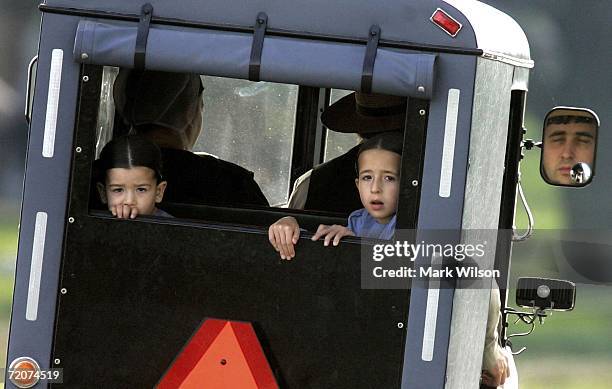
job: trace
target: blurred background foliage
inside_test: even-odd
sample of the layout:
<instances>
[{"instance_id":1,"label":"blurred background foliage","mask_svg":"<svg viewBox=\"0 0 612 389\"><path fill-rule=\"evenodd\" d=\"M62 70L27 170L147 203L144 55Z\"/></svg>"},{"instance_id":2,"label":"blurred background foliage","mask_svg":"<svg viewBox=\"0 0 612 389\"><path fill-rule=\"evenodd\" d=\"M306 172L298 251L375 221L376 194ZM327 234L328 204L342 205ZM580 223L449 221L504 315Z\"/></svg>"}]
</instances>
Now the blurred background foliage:
<instances>
[{"instance_id":1,"label":"blurred background foliage","mask_svg":"<svg viewBox=\"0 0 612 389\"><path fill-rule=\"evenodd\" d=\"M521 2L506 0L486 0L485 2L513 16L524 29L529 39L536 66L531 75L526 119L527 137L539 139L542 119L547 110L557 105L590 107L598 113L603 124L600 131L596 178L592 186L579 190L548 187L539 177L539 151L529 151L522 165L522 179L525 192L536 218L537 231L532 242L515 244L513 259L513 275L560 276L551 265L559 254L554 244L538 238L546 229L597 229L611 237L612 211L611 193L612 139L608 130L608 123L612 122L611 94L612 74L607 67L612 61L610 46L612 8L600 1L536 0ZM17 244L18 223L27 136L27 128L23 115L23 108L27 63L36 53L40 17L35 0L0 0L0 153L0 363L4 364ZM527 345L528 350L516 358L522 388L609 388L612 381L612 339L609 328L612 318L612 290L610 286L579 283L575 310L567 313L556 313L527 338L514 338L515 350ZM521 229L526 226L525 214L519 204L517 212L517 224ZM510 325L510 333L524 331L521 325ZM513 305L514 293L510 291L509 303Z\"/></svg>"}]
</instances>

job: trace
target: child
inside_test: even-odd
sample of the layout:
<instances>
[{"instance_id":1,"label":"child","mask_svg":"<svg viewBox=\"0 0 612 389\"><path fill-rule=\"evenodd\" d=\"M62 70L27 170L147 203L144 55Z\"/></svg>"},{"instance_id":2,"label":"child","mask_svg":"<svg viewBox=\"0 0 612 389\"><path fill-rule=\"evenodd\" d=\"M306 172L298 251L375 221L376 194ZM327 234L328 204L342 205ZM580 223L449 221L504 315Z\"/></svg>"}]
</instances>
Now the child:
<instances>
[{"instance_id":1,"label":"child","mask_svg":"<svg viewBox=\"0 0 612 389\"><path fill-rule=\"evenodd\" d=\"M104 147L96 163L100 174L97 188L102 202L107 205L110 212L118 218L133 219L140 215L147 215L173 217L157 208L156 204L162 201L167 182L162 179L161 172L161 154L159 149L155 144L140 136L139 135L123 136L112 140Z\"/></svg>"},{"instance_id":2,"label":"child","mask_svg":"<svg viewBox=\"0 0 612 389\"><path fill-rule=\"evenodd\" d=\"M362 144L357 155L357 167L358 177L355 181L358 189L363 208L351 213L348 219L348 227L337 225L320 225L313 237L313 242L325 236L324 245L328 246L333 238L333 246L338 245L341 238L345 236L356 236L383 239L389 239L393 237L396 220L396 214L399 191L399 175L403 138L401 134L388 132L369 139ZM499 320L499 290L492 289L483 362L482 383L495 386L503 383L509 375L507 358L497 342L497 324ZM279 220L269 227L269 240L282 259L291 260L295 255L294 245L299 241L300 229L295 218L289 216Z\"/></svg>"},{"instance_id":3,"label":"child","mask_svg":"<svg viewBox=\"0 0 612 389\"><path fill-rule=\"evenodd\" d=\"M348 220L348 227L337 225L320 225L312 238L313 242L324 236L324 245L328 246L333 239L333 246L338 245L341 238L345 236L355 236L382 239L392 239L396 222L396 214L399 191L399 175L403 138L401 134L394 132L389 132L370 138L362 144L357 155L357 172L358 176L355 181L363 208L350 213ZM269 227L269 240L282 259L291 260L295 255L294 245L298 242L300 229L296 219L290 216L279 220Z\"/></svg>"}]
</instances>

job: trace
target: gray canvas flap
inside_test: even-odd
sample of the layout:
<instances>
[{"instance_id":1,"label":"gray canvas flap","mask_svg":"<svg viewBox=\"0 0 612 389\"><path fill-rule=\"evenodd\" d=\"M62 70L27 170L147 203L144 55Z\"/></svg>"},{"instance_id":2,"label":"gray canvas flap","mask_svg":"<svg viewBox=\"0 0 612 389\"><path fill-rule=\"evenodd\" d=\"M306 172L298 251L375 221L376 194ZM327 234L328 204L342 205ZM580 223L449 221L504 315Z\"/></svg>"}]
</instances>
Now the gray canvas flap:
<instances>
[{"instance_id":1,"label":"gray canvas flap","mask_svg":"<svg viewBox=\"0 0 612 389\"><path fill-rule=\"evenodd\" d=\"M247 79L253 35L245 33L188 28L178 28L166 26L150 26L146 55L146 68L154 70L196 73L216 76ZM261 63L261 80L284 83L352 90L359 90L366 46L362 45L335 42L267 36L264 41ZM433 91L435 55L414 53L398 49L378 48L373 76L372 92L430 99ZM79 24L75 38L74 55L75 61L89 64L118 66L132 69L137 31L136 24L119 22L107 23L83 19Z\"/></svg>"}]
</instances>

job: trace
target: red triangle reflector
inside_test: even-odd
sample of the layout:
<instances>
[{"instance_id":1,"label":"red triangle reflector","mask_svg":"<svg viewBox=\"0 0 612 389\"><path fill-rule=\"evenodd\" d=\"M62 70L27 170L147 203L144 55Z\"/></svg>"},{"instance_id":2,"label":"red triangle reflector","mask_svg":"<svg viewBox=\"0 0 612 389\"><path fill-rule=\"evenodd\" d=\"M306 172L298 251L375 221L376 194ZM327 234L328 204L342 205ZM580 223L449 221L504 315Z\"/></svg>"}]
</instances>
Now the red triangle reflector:
<instances>
[{"instance_id":1,"label":"red triangle reflector","mask_svg":"<svg viewBox=\"0 0 612 389\"><path fill-rule=\"evenodd\" d=\"M279 389L276 381L251 324L244 322L237 322L215 319L206 319L175 360L157 385L158 389L189 389L196 388L225 389L241 388L248 389Z\"/></svg>"}]
</instances>

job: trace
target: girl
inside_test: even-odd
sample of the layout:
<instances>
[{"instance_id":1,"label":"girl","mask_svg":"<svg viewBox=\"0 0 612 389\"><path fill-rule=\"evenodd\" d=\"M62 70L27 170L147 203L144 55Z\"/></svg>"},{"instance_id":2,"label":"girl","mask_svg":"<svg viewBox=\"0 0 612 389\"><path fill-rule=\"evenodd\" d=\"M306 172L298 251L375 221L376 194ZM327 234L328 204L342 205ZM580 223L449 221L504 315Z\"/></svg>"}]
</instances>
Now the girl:
<instances>
[{"instance_id":1,"label":"girl","mask_svg":"<svg viewBox=\"0 0 612 389\"><path fill-rule=\"evenodd\" d=\"M399 173L403 138L401 134L394 132L389 132L371 138L364 142L357 153L357 172L358 176L355 181L363 208L355 211L349 215L347 227L336 225L320 225L312 238L313 242L324 236L324 245L328 246L332 240L334 246L338 245L341 238L345 236L355 236L382 239L392 239L396 222L396 214L399 190ZM295 255L294 245L298 242L300 232L299 224L294 217L288 216L281 219L269 227L269 240L282 259L291 260Z\"/></svg>"},{"instance_id":2,"label":"girl","mask_svg":"<svg viewBox=\"0 0 612 389\"><path fill-rule=\"evenodd\" d=\"M156 204L162 201L167 182L162 179L161 172L161 155L160 150L155 144L140 136L139 135L124 136L111 140L103 149L99 158L96 162L98 171L100 173L97 188L102 201L114 216L125 219L129 218L133 219L139 215L147 215L173 217L157 208Z\"/></svg>"}]
</instances>

